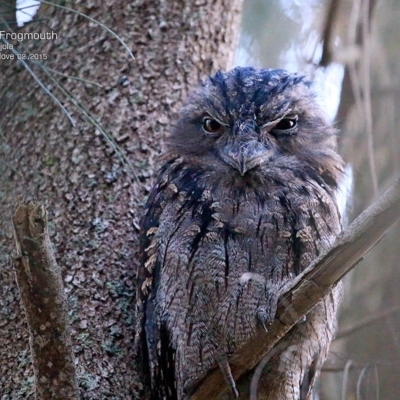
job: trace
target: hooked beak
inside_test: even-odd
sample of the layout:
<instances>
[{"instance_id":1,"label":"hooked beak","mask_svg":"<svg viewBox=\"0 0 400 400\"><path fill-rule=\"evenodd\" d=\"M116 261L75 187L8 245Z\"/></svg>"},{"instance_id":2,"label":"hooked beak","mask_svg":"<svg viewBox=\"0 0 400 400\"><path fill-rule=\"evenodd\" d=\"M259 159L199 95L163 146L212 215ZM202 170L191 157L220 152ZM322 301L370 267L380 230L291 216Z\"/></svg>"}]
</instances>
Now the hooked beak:
<instances>
[{"instance_id":1,"label":"hooked beak","mask_svg":"<svg viewBox=\"0 0 400 400\"><path fill-rule=\"evenodd\" d=\"M238 141L238 143L230 143L224 146L220 153L221 158L228 164L239 171L242 176L248 171L263 163L267 159L270 157L272 149L268 148L257 140L249 140L247 141Z\"/></svg>"}]
</instances>

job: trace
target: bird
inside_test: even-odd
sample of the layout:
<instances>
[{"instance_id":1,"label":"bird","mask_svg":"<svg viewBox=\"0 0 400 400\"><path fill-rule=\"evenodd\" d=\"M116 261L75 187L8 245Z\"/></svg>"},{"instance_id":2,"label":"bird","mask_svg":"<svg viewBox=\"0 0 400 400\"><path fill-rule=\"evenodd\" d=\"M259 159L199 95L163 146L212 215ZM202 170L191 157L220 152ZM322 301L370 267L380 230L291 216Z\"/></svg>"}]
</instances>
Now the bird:
<instances>
[{"instance_id":1,"label":"bird","mask_svg":"<svg viewBox=\"0 0 400 400\"><path fill-rule=\"evenodd\" d=\"M166 150L161 157L161 167L146 204L140 226L140 263L137 276L137 321L135 342L143 372L148 378L149 398L153 400L188 400L209 370L220 368L233 398L247 394L239 393L229 365L229 358L253 337L258 328L267 330L275 317L278 299L283 287L294 280L315 258L331 246L341 230L341 221L337 201L338 185L343 174L343 161L336 149L338 133L318 104L312 84L305 76L279 69L237 67L227 72L219 71L205 79L189 96L171 127ZM283 400L311 399L314 383L335 333L337 312L342 290L339 284L279 342L280 346L271 356L260 382L264 395L259 395L259 399L270 399L267 393L280 393L276 399Z\"/></svg>"}]
</instances>

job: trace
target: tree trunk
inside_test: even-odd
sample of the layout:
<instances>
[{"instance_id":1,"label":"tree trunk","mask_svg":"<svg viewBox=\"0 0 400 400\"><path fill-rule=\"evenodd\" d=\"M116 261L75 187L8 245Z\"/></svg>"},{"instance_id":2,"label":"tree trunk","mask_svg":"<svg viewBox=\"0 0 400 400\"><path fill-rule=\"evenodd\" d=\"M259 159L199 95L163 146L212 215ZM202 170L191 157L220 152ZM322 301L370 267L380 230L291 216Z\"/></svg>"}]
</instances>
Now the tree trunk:
<instances>
[{"instance_id":1,"label":"tree trunk","mask_svg":"<svg viewBox=\"0 0 400 400\"><path fill-rule=\"evenodd\" d=\"M231 61L238 34L241 0L147 2L139 0L125 3L90 2L86 5L71 3L73 8L101 22L119 34L134 54L135 60L131 59L118 40L100 26L70 11L42 4L37 21L24 28L24 32L54 32L58 37L51 40L9 41L22 54L35 54L40 64L64 75L53 75L72 98L68 98L39 65L27 60L29 66L46 87L54 93L76 122L75 128L57 103L40 88L21 62L0 60L0 204L2 216L0 223L0 344L0 392L4 399L33 399L33 373L27 326L14 276L11 256L14 247L11 219L16 201L21 198L31 197L48 201L50 233L58 264L61 269L68 305L74 356L81 397L87 399L136 399L140 386L133 359L135 274L137 266L137 229L143 203L152 184L152 179L157 166L157 156L181 103L190 88L206 75L220 68L225 70ZM101 86L72 79L66 75L97 82ZM17 54L8 48L2 54ZM89 121L85 114L90 114L94 122Z\"/></svg>"}]
</instances>

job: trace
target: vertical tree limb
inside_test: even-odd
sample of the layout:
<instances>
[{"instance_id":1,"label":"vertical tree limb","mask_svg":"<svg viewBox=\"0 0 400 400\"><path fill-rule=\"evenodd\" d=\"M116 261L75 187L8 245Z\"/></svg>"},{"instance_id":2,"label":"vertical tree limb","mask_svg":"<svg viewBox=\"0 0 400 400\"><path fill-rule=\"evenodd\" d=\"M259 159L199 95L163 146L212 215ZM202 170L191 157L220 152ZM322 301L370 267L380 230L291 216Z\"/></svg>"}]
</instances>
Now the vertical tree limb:
<instances>
[{"instance_id":1,"label":"vertical tree limb","mask_svg":"<svg viewBox=\"0 0 400 400\"><path fill-rule=\"evenodd\" d=\"M78 399L78 387L76 379L70 338L68 328L68 322L65 298L60 270L55 259L48 233L47 224L47 215L44 204L40 202L29 201L17 203L15 212L12 218L17 249L17 256L14 263L18 285L30 332L30 342L36 381L36 398L41 400L54 399L66 399L71 400Z\"/></svg>"}]
</instances>

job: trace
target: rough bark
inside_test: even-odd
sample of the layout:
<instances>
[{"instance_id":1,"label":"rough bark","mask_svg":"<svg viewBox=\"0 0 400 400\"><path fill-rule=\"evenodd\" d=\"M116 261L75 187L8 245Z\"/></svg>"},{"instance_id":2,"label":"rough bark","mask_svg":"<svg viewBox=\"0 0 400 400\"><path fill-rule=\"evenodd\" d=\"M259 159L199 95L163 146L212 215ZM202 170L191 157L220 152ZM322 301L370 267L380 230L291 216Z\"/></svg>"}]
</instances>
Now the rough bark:
<instances>
[{"instance_id":1,"label":"rough bark","mask_svg":"<svg viewBox=\"0 0 400 400\"><path fill-rule=\"evenodd\" d=\"M140 387L133 362L134 293L137 243L136 236L141 207L151 185L157 155L182 100L189 88L205 75L219 68L226 69L232 57L238 31L240 1L207 0L200 2L178 1L89 2L85 4L65 3L79 11L99 20L117 32L132 50L136 60L131 60L117 40L106 31L78 15L43 4L36 22L25 28L33 32L55 31L58 39L14 43L21 53L47 54L47 60L41 62L62 74L81 77L99 83L102 87L56 75L59 81L111 136L133 167L134 174L101 133L68 100L37 64L29 64L49 90L53 90L76 122L75 129L51 98L41 90L19 62L11 61L0 62L0 161L0 203L2 218L0 222L0 344L0 391L4 399L33 398L33 373L28 341L29 335L13 273L10 255L13 247L11 219L14 201L20 197L35 197L49 202L49 233L55 249L57 263L61 266L68 304L74 355L81 397L85 399L134 399Z\"/></svg>"},{"instance_id":2,"label":"rough bark","mask_svg":"<svg viewBox=\"0 0 400 400\"><path fill-rule=\"evenodd\" d=\"M21 202L17 204L13 219L14 233L17 250L17 255L14 261L17 282L29 329L31 350L35 376L35 389L36 397L43 400L58 398L59 399L74 400L78 399L78 388L73 360L66 303L60 268L56 263L47 228L47 212L44 204L36 202Z\"/></svg>"}]
</instances>

